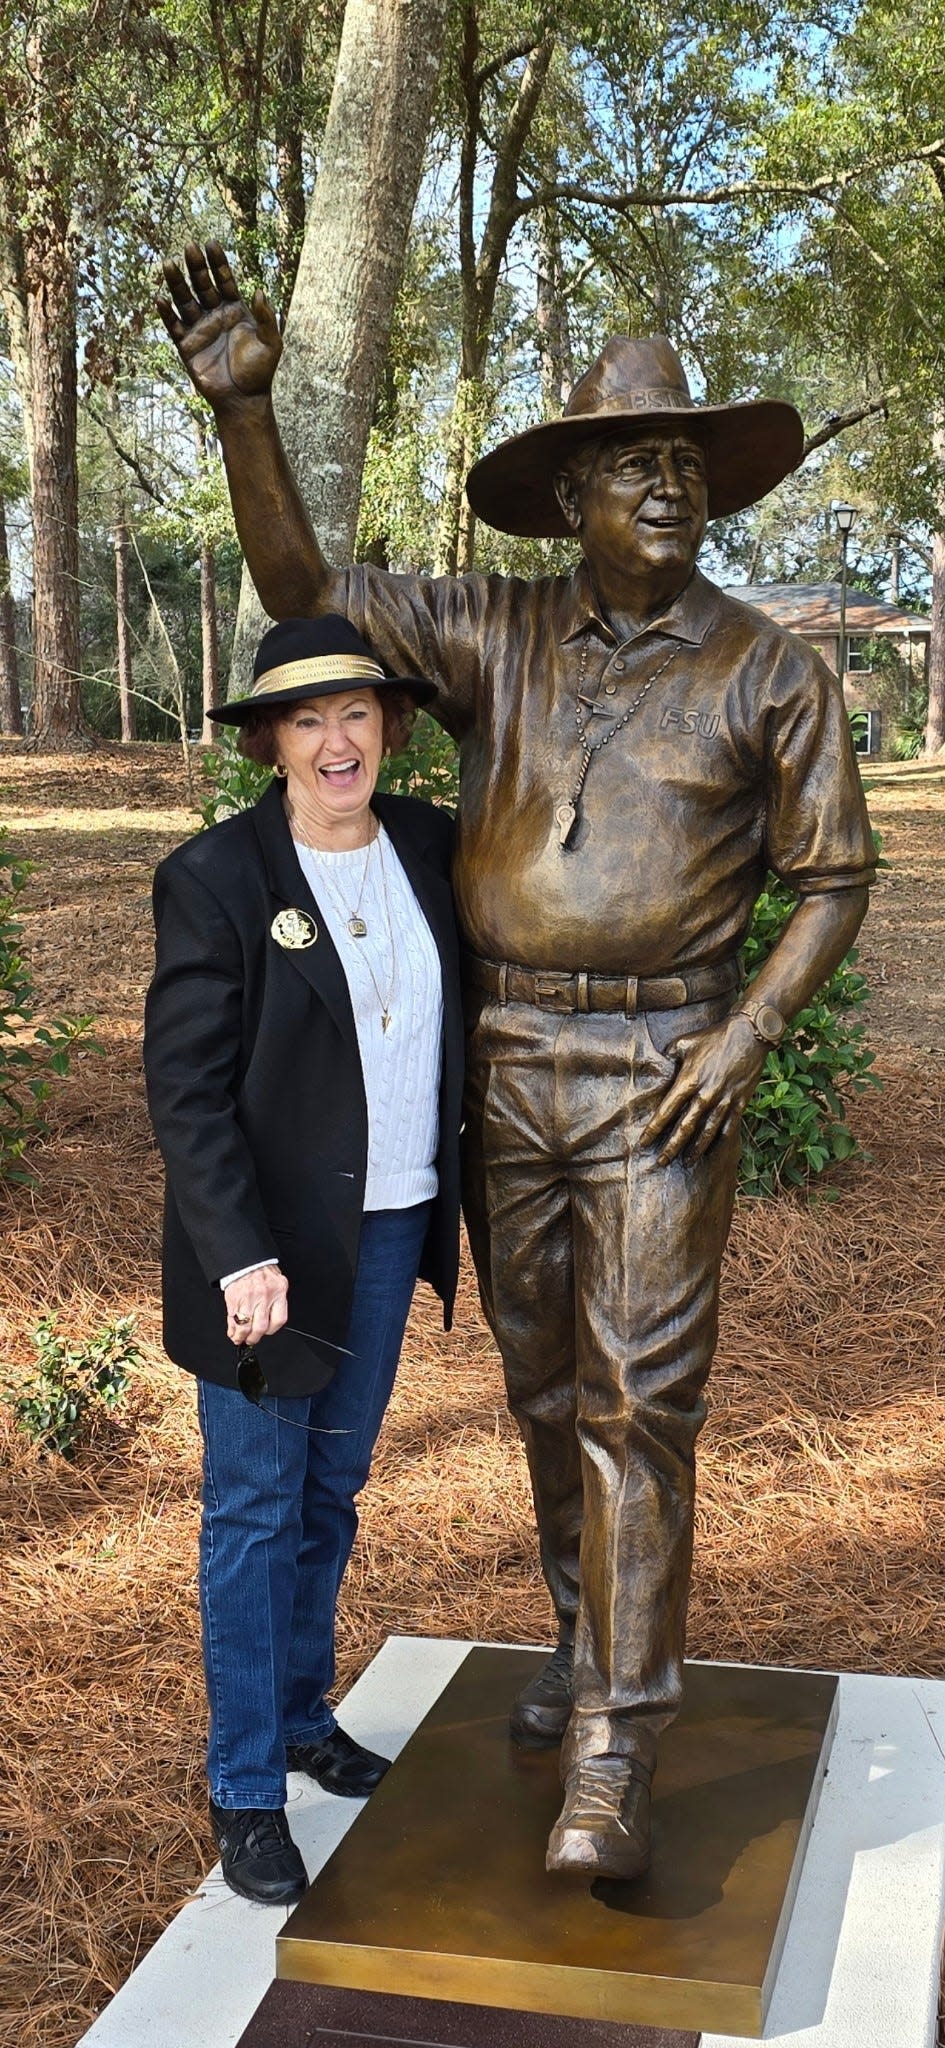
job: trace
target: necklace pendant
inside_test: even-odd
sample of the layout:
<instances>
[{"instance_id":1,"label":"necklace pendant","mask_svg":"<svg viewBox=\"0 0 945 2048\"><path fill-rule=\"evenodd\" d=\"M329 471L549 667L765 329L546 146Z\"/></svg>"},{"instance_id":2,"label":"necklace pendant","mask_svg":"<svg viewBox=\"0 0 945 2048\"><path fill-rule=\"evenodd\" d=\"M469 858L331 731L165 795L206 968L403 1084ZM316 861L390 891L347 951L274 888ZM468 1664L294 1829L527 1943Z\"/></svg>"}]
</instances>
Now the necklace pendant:
<instances>
[{"instance_id":1,"label":"necklace pendant","mask_svg":"<svg viewBox=\"0 0 945 2048\"><path fill-rule=\"evenodd\" d=\"M559 831L559 843L562 849L567 848L573 833L577 818L577 811L575 802L568 800L562 802L556 807L554 815Z\"/></svg>"},{"instance_id":2,"label":"necklace pendant","mask_svg":"<svg viewBox=\"0 0 945 2048\"><path fill-rule=\"evenodd\" d=\"M363 918L354 913L347 921L347 929L352 937L359 939L367 936L367 926Z\"/></svg>"},{"instance_id":3,"label":"necklace pendant","mask_svg":"<svg viewBox=\"0 0 945 2048\"><path fill-rule=\"evenodd\" d=\"M384 1010L381 1017L382 1027L382 1032L386 1035L392 1021L390 1011Z\"/></svg>"}]
</instances>

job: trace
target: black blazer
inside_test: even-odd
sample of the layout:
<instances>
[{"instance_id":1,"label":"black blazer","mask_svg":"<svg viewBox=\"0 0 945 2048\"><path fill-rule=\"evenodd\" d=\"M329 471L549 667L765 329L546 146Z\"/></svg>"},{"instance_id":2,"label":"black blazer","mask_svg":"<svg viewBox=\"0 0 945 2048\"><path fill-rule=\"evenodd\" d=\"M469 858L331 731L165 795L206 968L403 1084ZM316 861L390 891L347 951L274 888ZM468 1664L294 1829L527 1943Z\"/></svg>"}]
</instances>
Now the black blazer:
<instances>
[{"instance_id":1,"label":"black blazer","mask_svg":"<svg viewBox=\"0 0 945 2048\"><path fill-rule=\"evenodd\" d=\"M167 1172L163 1258L165 1350L176 1363L204 1379L236 1386L237 1349L228 1339L220 1276L276 1255L289 1282L289 1328L262 1340L258 1351L271 1393L296 1396L313 1392L330 1378L346 1340L358 1253L367 1159L367 1108L354 1021L343 967L294 850L277 782L254 807L185 842L160 865L155 876L156 969L146 1003L145 1063L150 1113ZM459 1164L463 1047L458 950L449 879L453 829L450 814L415 799L376 794L372 805L389 834L437 943L443 974L444 1025L439 1117L438 1188L419 1270L442 1297L449 1328L458 1267ZM305 911L317 926L317 941L303 950L286 950L272 935L273 918L286 907Z\"/></svg>"}]
</instances>

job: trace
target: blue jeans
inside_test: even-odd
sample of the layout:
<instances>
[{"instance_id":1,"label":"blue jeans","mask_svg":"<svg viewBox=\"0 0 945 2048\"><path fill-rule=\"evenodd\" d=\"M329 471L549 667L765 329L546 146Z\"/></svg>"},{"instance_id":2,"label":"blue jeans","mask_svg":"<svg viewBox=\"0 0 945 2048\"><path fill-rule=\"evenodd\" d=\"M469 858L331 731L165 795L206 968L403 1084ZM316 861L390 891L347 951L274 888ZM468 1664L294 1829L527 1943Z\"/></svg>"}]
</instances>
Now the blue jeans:
<instances>
[{"instance_id":1,"label":"blue jeans","mask_svg":"<svg viewBox=\"0 0 945 2048\"><path fill-rule=\"evenodd\" d=\"M373 1449L392 1389L431 1207L424 1202L407 1209L365 1214L347 1346L352 1356L339 1358L334 1379L313 1397L281 1400L267 1394L258 1409L240 1391L198 1381L198 1410L204 1445L204 1476L199 1568L204 1663L210 1714L208 1774L212 1799L222 1808L280 1808L286 1801L285 1747L323 1740L337 1725L325 1696L333 1681L335 1605L358 1525L354 1499L368 1476Z\"/></svg>"}]
</instances>

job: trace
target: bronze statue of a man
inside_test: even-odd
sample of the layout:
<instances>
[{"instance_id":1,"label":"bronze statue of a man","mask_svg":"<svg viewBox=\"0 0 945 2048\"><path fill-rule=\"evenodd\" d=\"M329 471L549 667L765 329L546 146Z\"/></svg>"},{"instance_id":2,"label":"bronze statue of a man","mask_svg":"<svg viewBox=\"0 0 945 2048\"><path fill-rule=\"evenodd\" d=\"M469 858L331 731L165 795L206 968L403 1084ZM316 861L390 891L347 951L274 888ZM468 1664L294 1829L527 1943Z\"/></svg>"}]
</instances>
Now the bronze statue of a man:
<instances>
[{"instance_id":1,"label":"bronze statue of a man","mask_svg":"<svg viewBox=\"0 0 945 2048\"><path fill-rule=\"evenodd\" d=\"M455 886L468 952L469 1012L466 1213L485 1311L496 1337L530 1466L543 1568L558 1620L559 1649L512 1709L512 1733L521 1744L561 1743L565 1802L548 1847L548 1869L631 1878L649 1862L649 1793L658 1736L679 1708L692 1538L695 1448L716 1336L719 1272L734 1196L740 1117L771 1046L851 945L865 911L875 852L837 679L804 644L714 587L695 566L708 518L752 504L797 465L804 441L797 412L777 401L698 407L669 342L614 337L571 396L563 418L514 438L476 464L466 486L476 514L510 533L575 536L583 558L571 575L526 579L476 574L444 579L325 564L282 452L268 393L280 350L274 321L260 298L245 307L218 244L168 267L164 318L197 387L215 407L240 539L262 603L274 617L344 611L394 672L426 675L440 691L435 713L460 743L461 793ZM745 997L738 954L769 865L799 894L797 909Z\"/></svg>"}]
</instances>

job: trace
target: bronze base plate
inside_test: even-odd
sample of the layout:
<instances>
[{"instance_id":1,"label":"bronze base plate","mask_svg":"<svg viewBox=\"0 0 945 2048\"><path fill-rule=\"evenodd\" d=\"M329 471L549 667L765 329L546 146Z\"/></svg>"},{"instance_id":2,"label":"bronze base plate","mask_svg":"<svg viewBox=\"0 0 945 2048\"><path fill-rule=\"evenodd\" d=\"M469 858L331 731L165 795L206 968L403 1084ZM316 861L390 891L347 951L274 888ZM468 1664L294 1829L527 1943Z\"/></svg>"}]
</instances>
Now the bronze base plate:
<instances>
[{"instance_id":1,"label":"bronze base plate","mask_svg":"<svg viewBox=\"0 0 945 2048\"><path fill-rule=\"evenodd\" d=\"M699 2035L640 2026L570 2020L512 2011L282 1981L271 1986L235 2048L369 2048L369 2044L400 2048L699 2048Z\"/></svg>"},{"instance_id":2,"label":"bronze base plate","mask_svg":"<svg viewBox=\"0 0 945 2048\"><path fill-rule=\"evenodd\" d=\"M683 1712L663 1739L654 1793L654 1857L649 1874L633 1883L548 1876L543 1868L547 1837L561 1804L557 1753L516 1750L507 1732L512 1699L544 1661L541 1651L473 1648L288 1922L276 1945L278 1978L581 2019L760 2036L832 1740L839 1682L831 1674L688 1664Z\"/></svg>"}]
</instances>

